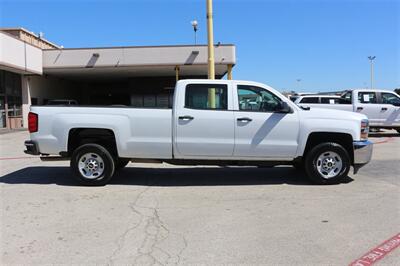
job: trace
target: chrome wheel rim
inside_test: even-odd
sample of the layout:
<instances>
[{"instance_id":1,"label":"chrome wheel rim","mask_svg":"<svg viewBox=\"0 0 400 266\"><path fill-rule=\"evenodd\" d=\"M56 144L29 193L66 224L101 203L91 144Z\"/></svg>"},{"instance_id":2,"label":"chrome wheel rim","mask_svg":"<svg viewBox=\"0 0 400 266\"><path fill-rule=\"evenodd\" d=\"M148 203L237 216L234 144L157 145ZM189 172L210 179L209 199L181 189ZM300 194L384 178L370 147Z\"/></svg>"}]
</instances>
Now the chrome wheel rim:
<instances>
[{"instance_id":1,"label":"chrome wheel rim","mask_svg":"<svg viewBox=\"0 0 400 266\"><path fill-rule=\"evenodd\" d=\"M102 158L97 154L95 153L87 153L83 155L82 155L79 160L78 167L81 174L84 178L91 179L95 179L99 177L103 174L104 170L104 162Z\"/></svg>"},{"instance_id":2,"label":"chrome wheel rim","mask_svg":"<svg viewBox=\"0 0 400 266\"><path fill-rule=\"evenodd\" d=\"M342 158L336 153L331 151L328 151L323 153L317 158L316 163L317 169L320 175L325 178L328 179L336 177L341 171L343 166Z\"/></svg>"}]
</instances>

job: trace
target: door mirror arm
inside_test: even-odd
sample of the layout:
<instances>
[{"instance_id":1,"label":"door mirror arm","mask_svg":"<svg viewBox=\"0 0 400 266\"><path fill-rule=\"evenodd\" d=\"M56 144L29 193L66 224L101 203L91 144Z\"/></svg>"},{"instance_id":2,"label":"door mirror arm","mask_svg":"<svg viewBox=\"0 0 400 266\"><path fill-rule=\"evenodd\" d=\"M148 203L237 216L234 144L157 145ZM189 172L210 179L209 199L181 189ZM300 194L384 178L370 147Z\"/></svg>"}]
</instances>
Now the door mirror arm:
<instances>
[{"instance_id":1,"label":"door mirror arm","mask_svg":"<svg viewBox=\"0 0 400 266\"><path fill-rule=\"evenodd\" d=\"M278 113L293 113L293 109L291 108L287 102L283 101L281 101L276 111Z\"/></svg>"}]
</instances>

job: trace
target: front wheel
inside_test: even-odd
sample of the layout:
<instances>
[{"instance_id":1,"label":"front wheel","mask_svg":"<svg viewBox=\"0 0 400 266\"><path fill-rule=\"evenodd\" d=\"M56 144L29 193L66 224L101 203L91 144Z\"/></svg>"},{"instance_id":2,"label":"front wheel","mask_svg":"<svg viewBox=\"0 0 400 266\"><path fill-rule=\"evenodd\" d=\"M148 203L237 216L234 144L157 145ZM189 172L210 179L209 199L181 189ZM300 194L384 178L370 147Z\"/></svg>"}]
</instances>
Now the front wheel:
<instances>
[{"instance_id":1,"label":"front wheel","mask_svg":"<svg viewBox=\"0 0 400 266\"><path fill-rule=\"evenodd\" d=\"M105 185L112 177L114 173L115 168L115 164L112 156L108 150L102 146L97 144L86 144L77 148L73 153L71 157L70 165L74 175L78 181L82 184L86 185L97 186Z\"/></svg>"},{"instance_id":2,"label":"front wheel","mask_svg":"<svg viewBox=\"0 0 400 266\"><path fill-rule=\"evenodd\" d=\"M347 177L351 164L350 157L347 151L340 144L334 143L322 143L312 148L306 156L305 163L305 169L308 176L312 181L318 184L337 184L343 182Z\"/></svg>"}]
</instances>

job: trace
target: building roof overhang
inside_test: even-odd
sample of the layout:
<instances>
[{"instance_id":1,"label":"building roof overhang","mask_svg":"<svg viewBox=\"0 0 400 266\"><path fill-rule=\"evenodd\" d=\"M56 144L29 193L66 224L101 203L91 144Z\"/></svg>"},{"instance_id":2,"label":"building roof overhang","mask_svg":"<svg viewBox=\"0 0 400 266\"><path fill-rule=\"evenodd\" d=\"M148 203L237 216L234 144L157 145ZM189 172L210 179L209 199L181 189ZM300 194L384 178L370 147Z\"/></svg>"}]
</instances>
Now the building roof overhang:
<instances>
[{"instance_id":1,"label":"building roof overhang","mask_svg":"<svg viewBox=\"0 0 400 266\"><path fill-rule=\"evenodd\" d=\"M147 77L155 76L159 77L170 76L175 76L177 66L179 69L179 75L182 76L194 77L207 76L207 70L208 54L206 45L183 45L179 46L150 46L116 47L59 49L43 50L43 73L71 79L104 78ZM236 61L234 45L217 45L215 48L215 71L217 77L221 77L226 73L228 65L235 65Z\"/></svg>"}]
</instances>

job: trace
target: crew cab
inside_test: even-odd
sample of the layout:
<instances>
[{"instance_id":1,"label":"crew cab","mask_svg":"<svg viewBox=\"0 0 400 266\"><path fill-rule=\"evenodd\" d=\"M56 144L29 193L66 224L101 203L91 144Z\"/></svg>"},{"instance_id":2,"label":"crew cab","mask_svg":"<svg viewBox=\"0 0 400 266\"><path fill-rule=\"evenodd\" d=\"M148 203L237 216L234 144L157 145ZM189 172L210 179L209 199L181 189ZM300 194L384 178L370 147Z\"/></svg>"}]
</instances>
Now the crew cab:
<instances>
[{"instance_id":1,"label":"crew cab","mask_svg":"<svg viewBox=\"0 0 400 266\"><path fill-rule=\"evenodd\" d=\"M357 89L358 90L345 91L340 98L331 102L331 104L326 104L310 103L310 101L315 101L315 99L308 99L309 103L302 102L298 99L296 103L300 106L307 107L313 107L333 109L357 112L364 114L368 117L370 123L370 127L379 128L396 129L400 134L400 96L393 91L381 90ZM324 97L322 96L311 96L314 97Z\"/></svg>"},{"instance_id":2,"label":"crew cab","mask_svg":"<svg viewBox=\"0 0 400 266\"><path fill-rule=\"evenodd\" d=\"M372 152L372 144L368 139L369 124L366 116L352 112L322 109L303 110L273 88L258 82L225 80L203 80L181 80L177 82L174 92L173 108L169 109L153 109L122 107L44 106L32 106L29 115L30 140L25 142L26 154L41 155L42 160L61 159L69 159L73 174L82 183L88 185L104 185L110 180L115 171L125 166L129 161L138 162L165 162L178 165L228 165L261 166L292 165L299 169L303 168L311 180L320 184L331 184L341 182L346 178L352 165L355 174L359 168L370 161Z\"/></svg>"}]
</instances>

